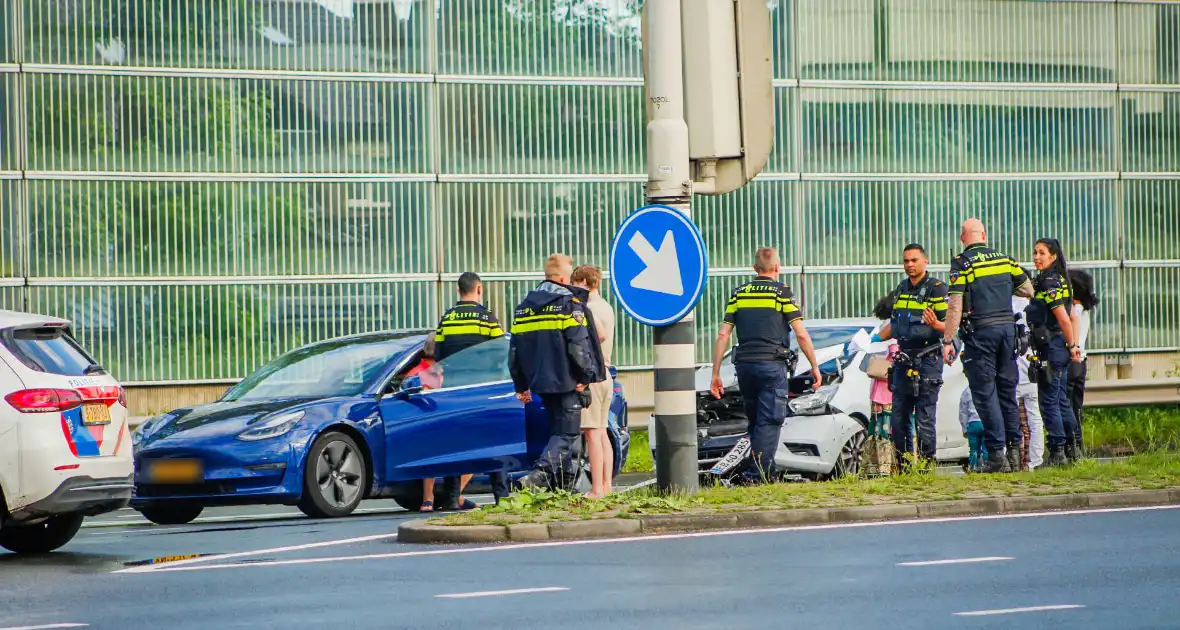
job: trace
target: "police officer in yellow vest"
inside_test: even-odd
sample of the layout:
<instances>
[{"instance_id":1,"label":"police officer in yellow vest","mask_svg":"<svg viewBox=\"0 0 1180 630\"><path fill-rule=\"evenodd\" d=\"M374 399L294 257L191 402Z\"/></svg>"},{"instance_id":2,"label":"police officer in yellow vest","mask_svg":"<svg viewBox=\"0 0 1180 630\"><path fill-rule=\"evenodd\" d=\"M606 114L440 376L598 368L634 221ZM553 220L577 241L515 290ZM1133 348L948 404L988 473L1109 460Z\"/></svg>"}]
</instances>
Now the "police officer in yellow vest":
<instances>
[{"instance_id":1,"label":"police officer in yellow vest","mask_svg":"<svg viewBox=\"0 0 1180 630\"><path fill-rule=\"evenodd\" d=\"M927 273L928 256L921 244L907 245L903 252L903 265L907 277L894 292L896 296L889 323L874 337L874 341L897 339L901 350L894 361L891 388L893 394L892 435L899 464L903 468L909 466L904 454L913 452L913 438L910 420L911 412L915 415L918 449L922 458L931 462L935 457L937 448L936 433L936 416L939 393L942 385L942 357L938 350L948 307L948 285Z\"/></svg>"},{"instance_id":2,"label":"police officer in yellow vest","mask_svg":"<svg viewBox=\"0 0 1180 630\"><path fill-rule=\"evenodd\" d=\"M951 263L949 304L942 344L944 357L949 365L956 359L952 340L962 325L965 348L964 368L975 407L984 426L984 445L988 454L983 473L1019 471L1022 439L1016 395L1018 380L1016 326L1012 308L1011 296L1034 298L1033 284L1027 274L1011 257L988 246L985 228L979 219L969 219L963 224L960 239L965 248Z\"/></svg>"}]
</instances>

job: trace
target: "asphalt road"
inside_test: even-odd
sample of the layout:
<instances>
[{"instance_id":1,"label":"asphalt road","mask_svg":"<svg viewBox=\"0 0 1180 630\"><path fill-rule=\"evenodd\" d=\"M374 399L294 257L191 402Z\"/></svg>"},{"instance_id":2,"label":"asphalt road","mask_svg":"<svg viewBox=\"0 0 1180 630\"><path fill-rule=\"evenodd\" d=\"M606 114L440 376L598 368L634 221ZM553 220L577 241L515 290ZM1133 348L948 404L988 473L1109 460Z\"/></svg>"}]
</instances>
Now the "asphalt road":
<instances>
[{"instance_id":1,"label":"asphalt road","mask_svg":"<svg viewBox=\"0 0 1180 630\"><path fill-rule=\"evenodd\" d=\"M1180 624L1180 509L1133 510L735 532L618 540L465 547L407 545L396 542L396 524L414 516L403 512L325 520L299 518L198 524L183 527L129 526L88 528L59 553L37 558L0 554L0 629L39 627L142 628L604 628L793 628L898 626L911 629L1042 627L1099 628L1175 628ZM168 556L173 561L144 564Z\"/></svg>"}]
</instances>

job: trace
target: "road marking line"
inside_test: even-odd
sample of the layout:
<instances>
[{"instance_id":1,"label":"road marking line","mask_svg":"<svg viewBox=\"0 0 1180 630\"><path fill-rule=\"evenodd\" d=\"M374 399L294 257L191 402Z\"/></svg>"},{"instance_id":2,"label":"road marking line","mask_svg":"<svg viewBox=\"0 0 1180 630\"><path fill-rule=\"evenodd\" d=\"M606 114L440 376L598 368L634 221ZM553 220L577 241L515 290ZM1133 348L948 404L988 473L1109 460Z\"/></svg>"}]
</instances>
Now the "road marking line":
<instances>
[{"instance_id":1,"label":"road marking line","mask_svg":"<svg viewBox=\"0 0 1180 630\"><path fill-rule=\"evenodd\" d=\"M1020 608L989 610L953 613L956 616L983 616L1035 612L1077 609L1086 607L1082 605L1051 605L1049 606L1041 606Z\"/></svg>"},{"instance_id":2,"label":"road marking line","mask_svg":"<svg viewBox=\"0 0 1180 630\"><path fill-rule=\"evenodd\" d=\"M522 549L622 543L640 543L654 541L804 531L900 526L990 520L1000 520L1060 516L1167 510L1180 509L1180 505L1060 511L1054 512L949 517L836 524L729 530L627 537L511 544L477 547L466 547L332 557L265 561L246 564L214 564L198 566L176 566L181 563L117 570L112 573L144 573L280 566L441 555L506 551ZM201 563L220 558L218 555L194 560ZM268 551L248 552L252 555L272 552Z\"/></svg>"},{"instance_id":3,"label":"road marking line","mask_svg":"<svg viewBox=\"0 0 1180 630\"><path fill-rule=\"evenodd\" d=\"M975 558L950 559L929 561L901 562L895 566L911 567L947 565L973 563L993 562L1000 561L1010 561L1015 559L1012 557L979 557Z\"/></svg>"},{"instance_id":4,"label":"road marking line","mask_svg":"<svg viewBox=\"0 0 1180 630\"><path fill-rule=\"evenodd\" d=\"M567 591L571 589L564 587L542 587L540 588L533 588L493 591L473 592L468 593L446 594L435 595L435 598L451 598L456 599L501 596L537 593Z\"/></svg>"},{"instance_id":5,"label":"road marking line","mask_svg":"<svg viewBox=\"0 0 1180 630\"><path fill-rule=\"evenodd\" d=\"M141 567L131 567L119 570L113 573L135 573L157 571L152 566L166 566L173 568L198 563L261 555L319 548L393 538L397 537L398 533L393 533L327 541L258 550L212 555L175 561L162 565L149 565ZM224 565L228 566L239 566L237 565Z\"/></svg>"},{"instance_id":6,"label":"road marking line","mask_svg":"<svg viewBox=\"0 0 1180 630\"><path fill-rule=\"evenodd\" d=\"M88 627L89 624L81 623L62 623L60 624L55 624L31 626L0 628L0 630L45 630L71 628L75 628Z\"/></svg>"}]
</instances>

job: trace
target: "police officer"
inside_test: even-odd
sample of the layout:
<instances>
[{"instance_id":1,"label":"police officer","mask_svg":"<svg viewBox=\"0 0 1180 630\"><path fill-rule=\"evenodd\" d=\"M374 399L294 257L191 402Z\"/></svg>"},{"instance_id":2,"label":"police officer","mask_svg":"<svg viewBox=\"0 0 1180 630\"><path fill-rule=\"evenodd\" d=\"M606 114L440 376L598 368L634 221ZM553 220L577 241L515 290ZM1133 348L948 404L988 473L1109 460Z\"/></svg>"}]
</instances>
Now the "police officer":
<instances>
[{"instance_id":1,"label":"police officer","mask_svg":"<svg viewBox=\"0 0 1180 630\"><path fill-rule=\"evenodd\" d=\"M1009 256L987 246L986 232L982 221L972 218L963 223L960 240L965 248L951 263L948 315L942 340L944 357L949 365L956 359L952 341L962 324L965 347L964 367L974 404L985 429L984 443L988 454L983 473L1019 471L1020 467L1020 450L1022 439L1016 395L1018 380L1016 332L1011 295L1030 298L1034 295L1032 282L1022 268Z\"/></svg>"},{"instance_id":2,"label":"police officer","mask_svg":"<svg viewBox=\"0 0 1180 630\"><path fill-rule=\"evenodd\" d=\"M551 435L545 450L531 473L520 480L521 487L541 486L561 481L571 470L571 446L580 434L582 408L590 405L589 384L605 381L607 377L602 368L604 362L597 334L589 334L597 328L585 304L589 297L589 290L569 285L573 269L572 259L556 253L548 259L545 266L546 279L530 292L515 310L511 331L509 366L518 400L528 405L536 394L550 419Z\"/></svg>"},{"instance_id":3,"label":"police officer","mask_svg":"<svg viewBox=\"0 0 1180 630\"><path fill-rule=\"evenodd\" d=\"M1034 248L1034 264L1039 272L1034 285L1035 295L1026 308L1026 318L1031 329L1032 345L1037 358L1036 379L1040 410L1048 436L1049 455L1047 466L1062 466L1077 459L1076 448L1076 422L1067 394L1068 371L1071 361L1081 361L1081 354L1071 321L1072 297L1065 257L1060 244L1056 239L1044 238L1037 241Z\"/></svg>"},{"instance_id":4,"label":"police officer","mask_svg":"<svg viewBox=\"0 0 1180 630\"><path fill-rule=\"evenodd\" d=\"M504 332L496 316L482 304L483 298L481 277L472 272L464 272L458 279L459 302L443 314L434 337L434 358L437 363L468 348L503 336ZM448 497L449 504L443 509L471 509L475 507L475 503L461 497L462 491L473 476L468 474L461 477L449 477L444 480L444 495ZM506 474L502 470L488 474L496 501L509 495L509 491ZM451 382L457 385L463 384L463 363L453 363L446 366ZM448 374L444 373L443 378L446 384Z\"/></svg>"},{"instance_id":5,"label":"police officer","mask_svg":"<svg viewBox=\"0 0 1180 630\"><path fill-rule=\"evenodd\" d=\"M803 325L802 313L796 304L791 289L777 280L781 272L779 256L774 248L761 248L756 252L754 268L757 277L735 289L728 301L723 322L714 347L711 389L714 398L721 398L724 387L720 377L722 358L729 345L731 333L736 327L738 344L732 355L747 417L750 421L749 433L754 469L744 472L747 482L767 481L775 476L774 460L780 434L788 409L789 378L788 366L794 363L790 343L791 329L797 336L799 345L811 365L811 372L816 384L820 384L820 374L810 337Z\"/></svg>"},{"instance_id":6,"label":"police officer","mask_svg":"<svg viewBox=\"0 0 1180 630\"><path fill-rule=\"evenodd\" d=\"M872 341L880 341L897 338L901 351L894 364L891 388L893 393L892 434L897 460L902 467L909 466L903 455L913 451L911 413L915 413L918 447L923 460L933 461L936 454L936 415L938 398L942 383L942 357L938 352L939 340L946 326L948 285L927 273L928 257L923 247L917 243L906 246L903 252L903 266L907 276L893 293L897 297L893 303L890 320ZM917 372L917 383L911 375Z\"/></svg>"}]
</instances>

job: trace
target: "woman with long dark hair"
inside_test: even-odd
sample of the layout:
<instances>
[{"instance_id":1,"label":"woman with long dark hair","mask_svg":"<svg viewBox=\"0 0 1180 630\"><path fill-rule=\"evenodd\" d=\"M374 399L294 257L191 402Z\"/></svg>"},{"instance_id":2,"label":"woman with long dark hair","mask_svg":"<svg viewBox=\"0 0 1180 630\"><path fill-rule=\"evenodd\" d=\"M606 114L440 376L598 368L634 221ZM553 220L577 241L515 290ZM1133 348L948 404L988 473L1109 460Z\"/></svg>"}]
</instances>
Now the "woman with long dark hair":
<instances>
[{"instance_id":1,"label":"woman with long dark hair","mask_svg":"<svg viewBox=\"0 0 1180 630\"><path fill-rule=\"evenodd\" d=\"M1077 342L1083 356L1080 362L1070 363L1067 384L1067 394L1077 427L1075 447L1080 454L1083 445L1082 414L1087 376L1086 351L1090 324L1090 313L1100 302L1094 289L1094 282L1090 273L1072 268L1069 272L1069 281L1073 302L1073 306L1071 318Z\"/></svg>"},{"instance_id":2,"label":"woman with long dark hair","mask_svg":"<svg viewBox=\"0 0 1180 630\"><path fill-rule=\"evenodd\" d=\"M1068 368L1071 362L1080 360L1080 353L1070 317L1072 302L1067 263L1060 243L1054 238L1042 238L1035 243L1033 260L1038 272L1035 282L1035 294L1026 310L1028 324L1032 329L1032 338L1035 354L1042 368L1036 379L1041 414L1048 434L1049 457L1046 463L1050 466L1060 466L1077 459L1075 443L1076 425L1069 403L1066 390Z\"/></svg>"}]
</instances>

